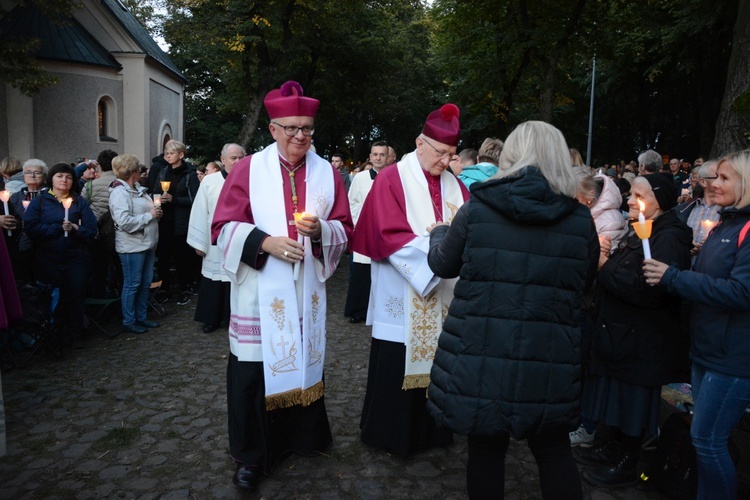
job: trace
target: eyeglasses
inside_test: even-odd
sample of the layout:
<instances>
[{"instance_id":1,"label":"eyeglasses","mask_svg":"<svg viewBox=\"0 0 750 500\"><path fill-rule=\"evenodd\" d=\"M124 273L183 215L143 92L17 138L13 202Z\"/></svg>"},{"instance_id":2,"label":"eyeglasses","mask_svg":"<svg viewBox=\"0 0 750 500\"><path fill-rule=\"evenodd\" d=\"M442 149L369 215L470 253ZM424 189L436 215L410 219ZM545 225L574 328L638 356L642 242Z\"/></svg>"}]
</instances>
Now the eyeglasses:
<instances>
[{"instance_id":1,"label":"eyeglasses","mask_svg":"<svg viewBox=\"0 0 750 500\"><path fill-rule=\"evenodd\" d=\"M32 177L40 177L44 175L45 174L41 171L25 171L24 174Z\"/></svg>"},{"instance_id":2,"label":"eyeglasses","mask_svg":"<svg viewBox=\"0 0 750 500\"><path fill-rule=\"evenodd\" d=\"M291 126L286 126L273 121L271 123L276 126L282 128L287 136L292 137L296 136L300 130L304 136L308 137L314 135L314 127L310 126L305 126L301 127L290 125Z\"/></svg>"},{"instance_id":3,"label":"eyeglasses","mask_svg":"<svg viewBox=\"0 0 750 500\"><path fill-rule=\"evenodd\" d=\"M439 150L426 139L427 138L422 137L422 141L426 143L437 153L441 160L448 158L450 159L454 153L450 152L444 152Z\"/></svg>"}]
</instances>

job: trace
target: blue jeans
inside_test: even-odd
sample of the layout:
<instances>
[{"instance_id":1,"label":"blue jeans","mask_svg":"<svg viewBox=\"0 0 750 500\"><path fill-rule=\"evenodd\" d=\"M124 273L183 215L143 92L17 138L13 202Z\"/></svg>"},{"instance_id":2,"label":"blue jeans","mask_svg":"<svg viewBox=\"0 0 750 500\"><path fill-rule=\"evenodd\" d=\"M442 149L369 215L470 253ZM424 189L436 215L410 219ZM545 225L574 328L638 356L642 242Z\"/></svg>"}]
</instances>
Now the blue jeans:
<instances>
[{"instance_id":1,"label":"blue jeans","mask_svg":"<svg viewBox=\"0 0 750 500\"><path fill-rule=\"evenodd\" d=\"M692 367L692 390L695 403L691 432L692 441L696 451L698 466L698 499L714 499L719 498L732 499L737 497L737 472L728 450L728 438L750 403L750 379L724 375L707 369L694 361Z\"/></svg>"},{"instance_id":2,"label":"blue jeans","mask_svg":"<svg viewBox=\"0 0 750 500\"><path fill-rule=\"evenodd\" d=\"M134 253L123 253L119 254L122 265L123 275L123 283L121 299L123 324L128 325L147 319L148 297L153 276L153 271L155 256L155 251L153 249Z\"/></svg>"}]
</instances>

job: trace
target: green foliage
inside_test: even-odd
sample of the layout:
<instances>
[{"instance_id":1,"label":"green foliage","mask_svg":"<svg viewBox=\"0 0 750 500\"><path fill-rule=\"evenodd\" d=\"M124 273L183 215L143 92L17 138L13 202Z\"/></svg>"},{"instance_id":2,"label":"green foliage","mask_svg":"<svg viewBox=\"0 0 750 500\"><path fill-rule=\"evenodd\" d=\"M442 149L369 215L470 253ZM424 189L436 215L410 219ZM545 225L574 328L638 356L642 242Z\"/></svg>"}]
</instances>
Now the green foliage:
<instances>
[{"instance_id":1,"label":"green foliage","mask_svg":"<svg viewBox=\"0 0 750 500\"><path fill-rule=\"evenodd\" d=\"M9 10L0 7L0 81L7 82L27 96L36 96L43 89L51 86L59 82L59 78L50 76L39 63L35 56L41 40L29 37L11 39L5 36L3 27L8 23ZM20 5L35 5L51 19L67 16L75 9L78 4L77 0L23 0L16 3Z\"/></svg>"},{"instance_id":2,"label":"green foliage","mask_svg":"<svg viewBox=\"0 0 750 500\"><path fill-rule=\"evenodd\" d=\"M165 0L121 0L123 4L139 22L149 33L153 37L161 36L162 30L161 26L164 21L164 15L159 13L164 8Z\"/></svg>"},{"instance_id":3,"label":"green foliage","mask_svg":"<svg viewBox=\"0 0 750 500\"><path fill-rule=\"evenodd\" d=\"M170 56L188 78L186 140L193 156L216 157L223 143L235 140L255 151L270 142L262 100L267 92L288 80L298 80L306 93L321 100L316 126L315 145L319 153L326 155L341 148L350 157L361 159L369 150L369 141L381 138L389 139L401 153L411 148L424 116L438 100L439 80L430 68L428 29L421 3L413 1L370 2L362 0L331 1L291 0L268 2L251 2L231 0L170 0L167 5L169 15L164 27L165 38L171 46Z\"/></svg>"}]
</instances>

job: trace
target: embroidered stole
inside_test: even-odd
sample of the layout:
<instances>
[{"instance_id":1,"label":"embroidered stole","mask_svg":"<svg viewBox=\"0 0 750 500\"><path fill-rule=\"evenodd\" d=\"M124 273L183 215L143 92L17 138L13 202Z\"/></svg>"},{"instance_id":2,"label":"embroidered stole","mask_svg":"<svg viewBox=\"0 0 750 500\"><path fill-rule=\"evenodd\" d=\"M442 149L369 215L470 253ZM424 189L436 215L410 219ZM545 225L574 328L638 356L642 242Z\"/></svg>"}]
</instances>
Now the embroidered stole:
<instances>
[{"instance_id":1,"label":"embroidered stole","mask_svg":"<svg viewBox=\"0 0 750 500\"><path fill-rule=\"evenodd\" d=\"M325 284L317 275L309 238L305 238L305 256L298 280L302 280L302 287L294 280L292 264L270 256L258 276L258 296L267 410L298 405L307 406L323 396L323 373L325 346L325 319L326 303ZM278 147L274 144L253 155L250 171L250 204L256 226L272 236L287 236L287 220L285 207L282 174L279 164ZM305 183L307 206L298 208L326 220L333 206L334 194L333 171L326 162L308 151Z\"/></svg>"},{"instance_id":2,"label":"embroidered stole","mask_svg":"<svg viewBox=\"0 0 750 500\"><path fill-rule=\"evenodd\" d=\"M430 371L442 325L453 297L454 280L441 279L439 284L425 296L421 296L407 283L405 310L405 336L406 356L403 389L426 388L429 384ZM427 227L436 222L427 181L417 158L416 152L412 152L397 164L405 195L407 220L413 232L418 235L424 234ZM446 171L441 174L442 214L445 221L452 220L459 208L465 202L456 177Z\"/></svg>"}]
</instances>

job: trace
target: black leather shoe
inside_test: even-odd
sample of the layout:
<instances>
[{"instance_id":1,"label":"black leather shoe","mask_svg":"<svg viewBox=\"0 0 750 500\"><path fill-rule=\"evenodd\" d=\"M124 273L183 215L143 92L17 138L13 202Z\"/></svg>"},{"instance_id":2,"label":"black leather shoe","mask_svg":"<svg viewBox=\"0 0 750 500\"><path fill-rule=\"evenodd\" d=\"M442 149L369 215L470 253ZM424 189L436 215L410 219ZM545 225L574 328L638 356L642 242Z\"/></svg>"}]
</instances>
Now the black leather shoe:
<instances>
[{"instance_id":1,"label":"black leather shoe","mask_svg":"<svg viewBox=\"0 0 750 500\"><path fill-rule=\"evenodd\" d=\"M148 331L149 330L135 323L132 324L124 325L123 326L123 332L128 333L136 334L140 334L147 333Z\"/></svg>"},{"instance_id":2,"label":"black leather shoe","mask_svg":"<svg viewBox=\"0 0 750 500\"><path fill-rule=\"evenodd\" d=\"M217 330L218 326L213 324L205 324L202 329L203 332L206 333L211 333Z\"/></svg>"},{"instance_id":3,"label":"black leather shoe","mask_svg":"<svg viewBox=\"0 0 750 500\"><path fill-rule=\"evenodd\" d=\"M136 324L142 327L149 328L156 328L160 327L160 323L148 320L139 320L135 322L137 323Z\"/></svg>"},{"instance_id":4,"label":"black leather shoe","mask_svg":"<svg viewBox=\"0 0 750 500\"><path fill-rule=\"evenodd\" d=\"M365 318L357 317L353 317L349 319L349 321L350 323L355 324L361 323L365 321Z\"/></svg>"},{"instance_id":5,"label":"black leather shoe","mask_svg":"<svg viewBox=\"0 0 750 500\"><path fill-rule=\"evenodd\" d=\"M233 483L240 488L250 491L257 490L261 473L259 467L255 466L241 465L236 470L233 477Z\"/></svg>"},{"instance_id":6,"label":"black leather shoe","mask_svg":"<svg viewBox=\"0 0 750 500\"><path fill-rule=\"evenodd\" d=\"M612 465L616 463L621 456L620 446L615 441L607 441L588 448L577 447L572 449L573 458L579 463L586 465Z\"/></svg>"},{"instance_id":7,"label":"black leather shoe","mask_svg":"<svg viewBox=\"0 0 750 500\"><path fill-rule=\"evenodd\" d=\"M636 485L638 480L637 465L639 457L637 453L629 452L624 452L616 464L609 466L603 465L590 470L584 471L582 475L587 482L596 486L604 488L622 488Z\"/></svg>"}]
</instances>

